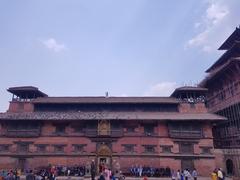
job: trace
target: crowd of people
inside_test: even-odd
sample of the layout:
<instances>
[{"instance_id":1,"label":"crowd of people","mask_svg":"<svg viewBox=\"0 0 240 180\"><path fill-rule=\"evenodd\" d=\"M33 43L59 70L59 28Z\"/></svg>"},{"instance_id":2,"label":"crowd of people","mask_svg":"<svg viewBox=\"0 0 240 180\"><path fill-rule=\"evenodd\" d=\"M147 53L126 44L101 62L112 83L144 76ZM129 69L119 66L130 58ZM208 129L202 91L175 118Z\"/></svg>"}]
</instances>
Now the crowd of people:
<instances>
[{"instance_id":1,"label":"crowd of people","mask_svg":"<svg viewBox=\"0 0 240 180\"><path fill-rule=\"evenodd\" d=\"M84 176L85 174L85 167L84 165L66 166L53 166L49 165L48 167L42 167L37 169L31 170L27 170L23 173L26 175L26 180L44 180L48 179L51 180L55 180L57 176ZM17 170L4 171L4 170L0 172L0 180L20 180L20 176L23 174L21 170L19 169L15 169Z\"/></svg>"},{"instance_id":2,"label":"crowd of people","mask_svg":"<svg viewBox=\"0 0 240 180\"><path fill-rule=\"evenodd\" d=\"M198 174L196 169L193 169L192 172L188 169L186 169L181 171L179 170L175 171L173 170L171 174L171 176L172 180L191 180L189 179L197 180L197 178Z\"/></svg>"},{"instance_id":3,"label":"crowd of people","mask_svg":"<svg viewBox=\"0 0 240 180\"><path fill-rule=\"evenodd\" d=\"M175 171L170 169L169 167L161 168L156 168L148 166L141 166L135 165L130 168L130 176L141 177L146 180L150 177L168 177L174 180L197 180L198 173L196 169L191 170L187 169L181 171L179 170ZM63 166L52 166L44 167L37 169L33 170L29 170L24 173L26 176L26 180L55 180L57 176L84 176L86 172L86 169L84 165L69 166L71 167ZM4 170L0 172L0 180L19 180L22 173L20 169L14 169L16 170L4 171ZM103 166L99 175L98 180L114 180L116 179L115 175L107 166ZM220 168L213 170L211 177L212 180L224 180L225 176L225 172ZM90 172L92 180L95 180L97 174L96 169L94 162L92 162Z\"/></svg>"},{"instance_id":4,"label":"crowd of people","mask_svg":"<svg viewBox=\"0 0 240 180\"><path fill-rule=\"evenodd\" d=\"M135 165L130 168L130 174L131 176L140 177L144 176L151 177L170 177L171 175L171 169L168 167L162 168L164 167L160 168L159 168L148 166Z\"/></svg>"},{"instance_id":5,"label":"crowd of people","mask_svg":"<svg viewBox=\"0 0 240 180\"><path fill-rule=\"evenodd\" d=\"M20 169L14 169L16 170L12 170L6 171L8 170L2 170L0 173L0 180L20 180L20 178L21 174L22 174Z\"/></svg>"},{"instance_id":6,"label":"crowd of people","mask_svg":"<svg viewBox=\"0 0 240 180\"><path fill-rule=\"evenodd\" d=\"M130 168L130 175L132 176L139 177L143 177L144 180L147 180L149 176L150 177L169 177L173 180L197 180L198 174L197 170L195 169L194 168L191 172L189 169L179 170L176 171L168 167L162 168L157 168L149 166L147 166L135 165ZM225 174L225 172L220 168L218 169L216 169L212 172L211 177L212 180L224 180Z\"/></svg>"},{"instance_id":7,"label":"crowd of people","mask_svg":"<svg viewBox=\"0 0 240 180\"><path fill-rule=\"evenodd\" d=\"M197 170L195 169L194 168L191 172L187 169L186 169L182 171L178 170L177 172L172 171L172 177L171 175L172 180L197 180L198 174ZM216 169L211 173L211 180L224 180L225 178L225 172L220 168Z\"/></svg>"}]
</instances>

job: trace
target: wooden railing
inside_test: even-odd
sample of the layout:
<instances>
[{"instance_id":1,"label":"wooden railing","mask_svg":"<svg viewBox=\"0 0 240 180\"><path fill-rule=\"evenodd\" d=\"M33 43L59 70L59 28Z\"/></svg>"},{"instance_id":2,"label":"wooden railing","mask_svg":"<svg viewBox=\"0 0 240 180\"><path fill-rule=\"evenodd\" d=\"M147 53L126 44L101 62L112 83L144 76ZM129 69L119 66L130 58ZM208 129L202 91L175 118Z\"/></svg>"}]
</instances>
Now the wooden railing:
<instances>
[{"instance_id":1,"label":"wooden railing","mask_svg":"<svg viewBox=\"0 0 240 180\"><path fill-rule=\"evenodd\" d=\"M7 130L6 135L8 137L36 137L40 136L40 129L35 129L33 130Z\"/></svg>"},{"instance_id":2,"label":"wooden railing","mask_svg":"<svg viewBox=\"0 0 240 180\"><path fill-rule=\"evenodd\" d=\"M169 136L175 138L201 138L203 136L202 131L190 131L170 130L169 132Z\"/></svg>"}]
</instances>

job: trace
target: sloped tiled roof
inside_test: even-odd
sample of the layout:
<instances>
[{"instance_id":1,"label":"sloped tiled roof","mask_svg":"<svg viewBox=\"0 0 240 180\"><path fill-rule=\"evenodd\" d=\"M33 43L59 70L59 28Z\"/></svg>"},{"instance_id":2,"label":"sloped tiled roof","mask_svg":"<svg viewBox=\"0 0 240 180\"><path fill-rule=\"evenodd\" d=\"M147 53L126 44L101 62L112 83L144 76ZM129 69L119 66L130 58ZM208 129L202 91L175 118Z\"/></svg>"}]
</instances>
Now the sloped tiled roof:
<instances>
[{"instance_id":1,"label":"sloped tiled roof","mask_svg":"<svg viewBox=\"0 0 240 180\"><path fill-rule=\"evenodd\" d=\"M6 113L0 113L0 120L60 120L96 120L100 119L111 120L178 120L182 121L189 120L196 120L200 121L205 120L213 121L218 120L225 120L226 118L214 114L208 113L180 113L172 112L174 113L168 112L170 113L162 112L40 112L12 113L8 112Z\"/></svg>"},{"instance_id":2,"label":"sloped tiled roof","mask_svg":"<svg viewBox=\"0 0 240 180\"><path fill-rule=\"evenodd\" d=\"M120 103L145 103L155 103L172 104L176 104L180 102L175 98L167 97L106 97L100 96L98 97L42 97L32 100L32 103L37 104L44 104L48 103L48 104L52 103L52 104L71 103L91 103L96 104L101 103L105 104Z\"/></svg>"}]
</instances>

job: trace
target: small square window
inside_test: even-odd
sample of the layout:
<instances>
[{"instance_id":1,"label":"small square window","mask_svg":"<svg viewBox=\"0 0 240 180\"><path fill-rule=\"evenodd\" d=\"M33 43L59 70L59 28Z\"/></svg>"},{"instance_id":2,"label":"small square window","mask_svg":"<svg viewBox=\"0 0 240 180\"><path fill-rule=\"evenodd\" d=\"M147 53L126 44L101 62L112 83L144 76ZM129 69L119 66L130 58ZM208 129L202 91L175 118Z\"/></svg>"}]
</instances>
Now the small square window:
<instances>
[{"instance_id":1,"label":"small square window","mask_svg":"<svg viewBox=\"0 0 240 180\"><path fill-rule=\"evenodd\" d=\"M155 146L153 145L144 145L144 152L147 153L155 153Z\"/></svg>"},{"instance_id":2,"label":"small square window","mask_svg":"<svg viewBox=\"0 0 240 180\"><path fill-rule=\"evenodd\" d=\"M37 146L37 152L42 153L46 152L46 146L48 146L43 144L39 144L35 146Z\"/></svg>"},{"instance_id":3,"label":"small square window","mask_svg":"<svg viewBox=\"0 0 240 180\"><path fill-rule=\"evenodd\" d=\"M162 148L162 153L171 153L171 150L172 146L161 146Z\"/></svg>"},{"instance_id":4,"label":"small square window","mask_svg":"<svg viewBox=\"0 0 240 180\"><path fill-rule=\"evenodd\" d=\"M8 152L9 150L10 145L0 145L0 152Z\"/></svg>"},{"instance_id":5,"label":"small square window","mask_svg":"<svg viewBox=\"0 0 240 180\"><path fill-rule=\"evenodd\" d=\"M136 145L132 144L126 144L122 146L124 147L124 152L127 153L134 153L134 146Z\"/></svg>"},{"instance_id":6,"label":"small square window","mask_svg":"<svg viewBox=\"0 0 240 180\"><path fill-rule=\"evenodd\" d=\"M57 153L64 153L64 145L54 145L54 152Z\"/></svg>"},{"instance_id":7,"label":"small square window","mask_svg":"<svg viewBox=\"0 0 240 180\"><path fill-rule=\"evenodd\" d=\"M84 146L86 145L82 144L74 144L73 147L73 151L76 153L83 152L84 150Z\"/></svg>"},{"instance_id":8,"label":"small square window","mask_svg":"<svg viewBox=\"0 0 240 180\"><path fill-rule=\"evenodd\" d=\"M211 154L211 147L201 147L202 151L202 154Z\"/></svg>"}]
</instances>

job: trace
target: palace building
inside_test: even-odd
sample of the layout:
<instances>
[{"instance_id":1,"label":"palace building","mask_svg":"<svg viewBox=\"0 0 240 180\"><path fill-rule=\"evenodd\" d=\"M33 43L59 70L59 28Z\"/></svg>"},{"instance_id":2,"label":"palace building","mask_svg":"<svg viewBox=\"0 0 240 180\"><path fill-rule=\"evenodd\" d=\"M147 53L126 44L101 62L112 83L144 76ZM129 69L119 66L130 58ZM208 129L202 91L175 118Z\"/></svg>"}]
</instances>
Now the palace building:
<instances>
[{"instance_id":1,"label":"palace building","mask_svg":"<svg viewBox=\"0 0 240 180\"><path fill-rule=\"evenodd\" d=\"M217 165L224 168L227 174L236 176L240 177L240 27L237 27L235 30L226 40L220 47L219 50L225 50L224 54L209 68L207 70L208 75L200 84L201 87L208 88L208 92L206 98L209 111L216 114L227 117L228 120L223 122L223 121L216 124L213 129L214 141L214 145L216 149Z\"/></svg>"},{"instance_id":2,"label":"palace building","mask_svg":"<svg viewBox=\"0 0 240 180\"><path fill-rule=\"evenodd\" d=\"M6 169L19 168L24 169L42 167L49 164L56 165L60 165L89 164L93 159L97 166L101 163L105 163L109 167L113 169L119 164L123 172L127 172L131 166L136 164L154 167L169 167L175 170L188 168L191 169L196 168L201 176L209 176L210 172L216 167L213 146L213 141L212 128L214 124L225 122L226 118L209 112L205 105L205 98L208 93L206 88L198 87L182 87L175 90L170 97L54 97L49 96L39 90L38 88L30 86L23 87L12 87L7 90L13 95L7 112L0 113L0 169Z\"/></svg>"}]
</instances>

